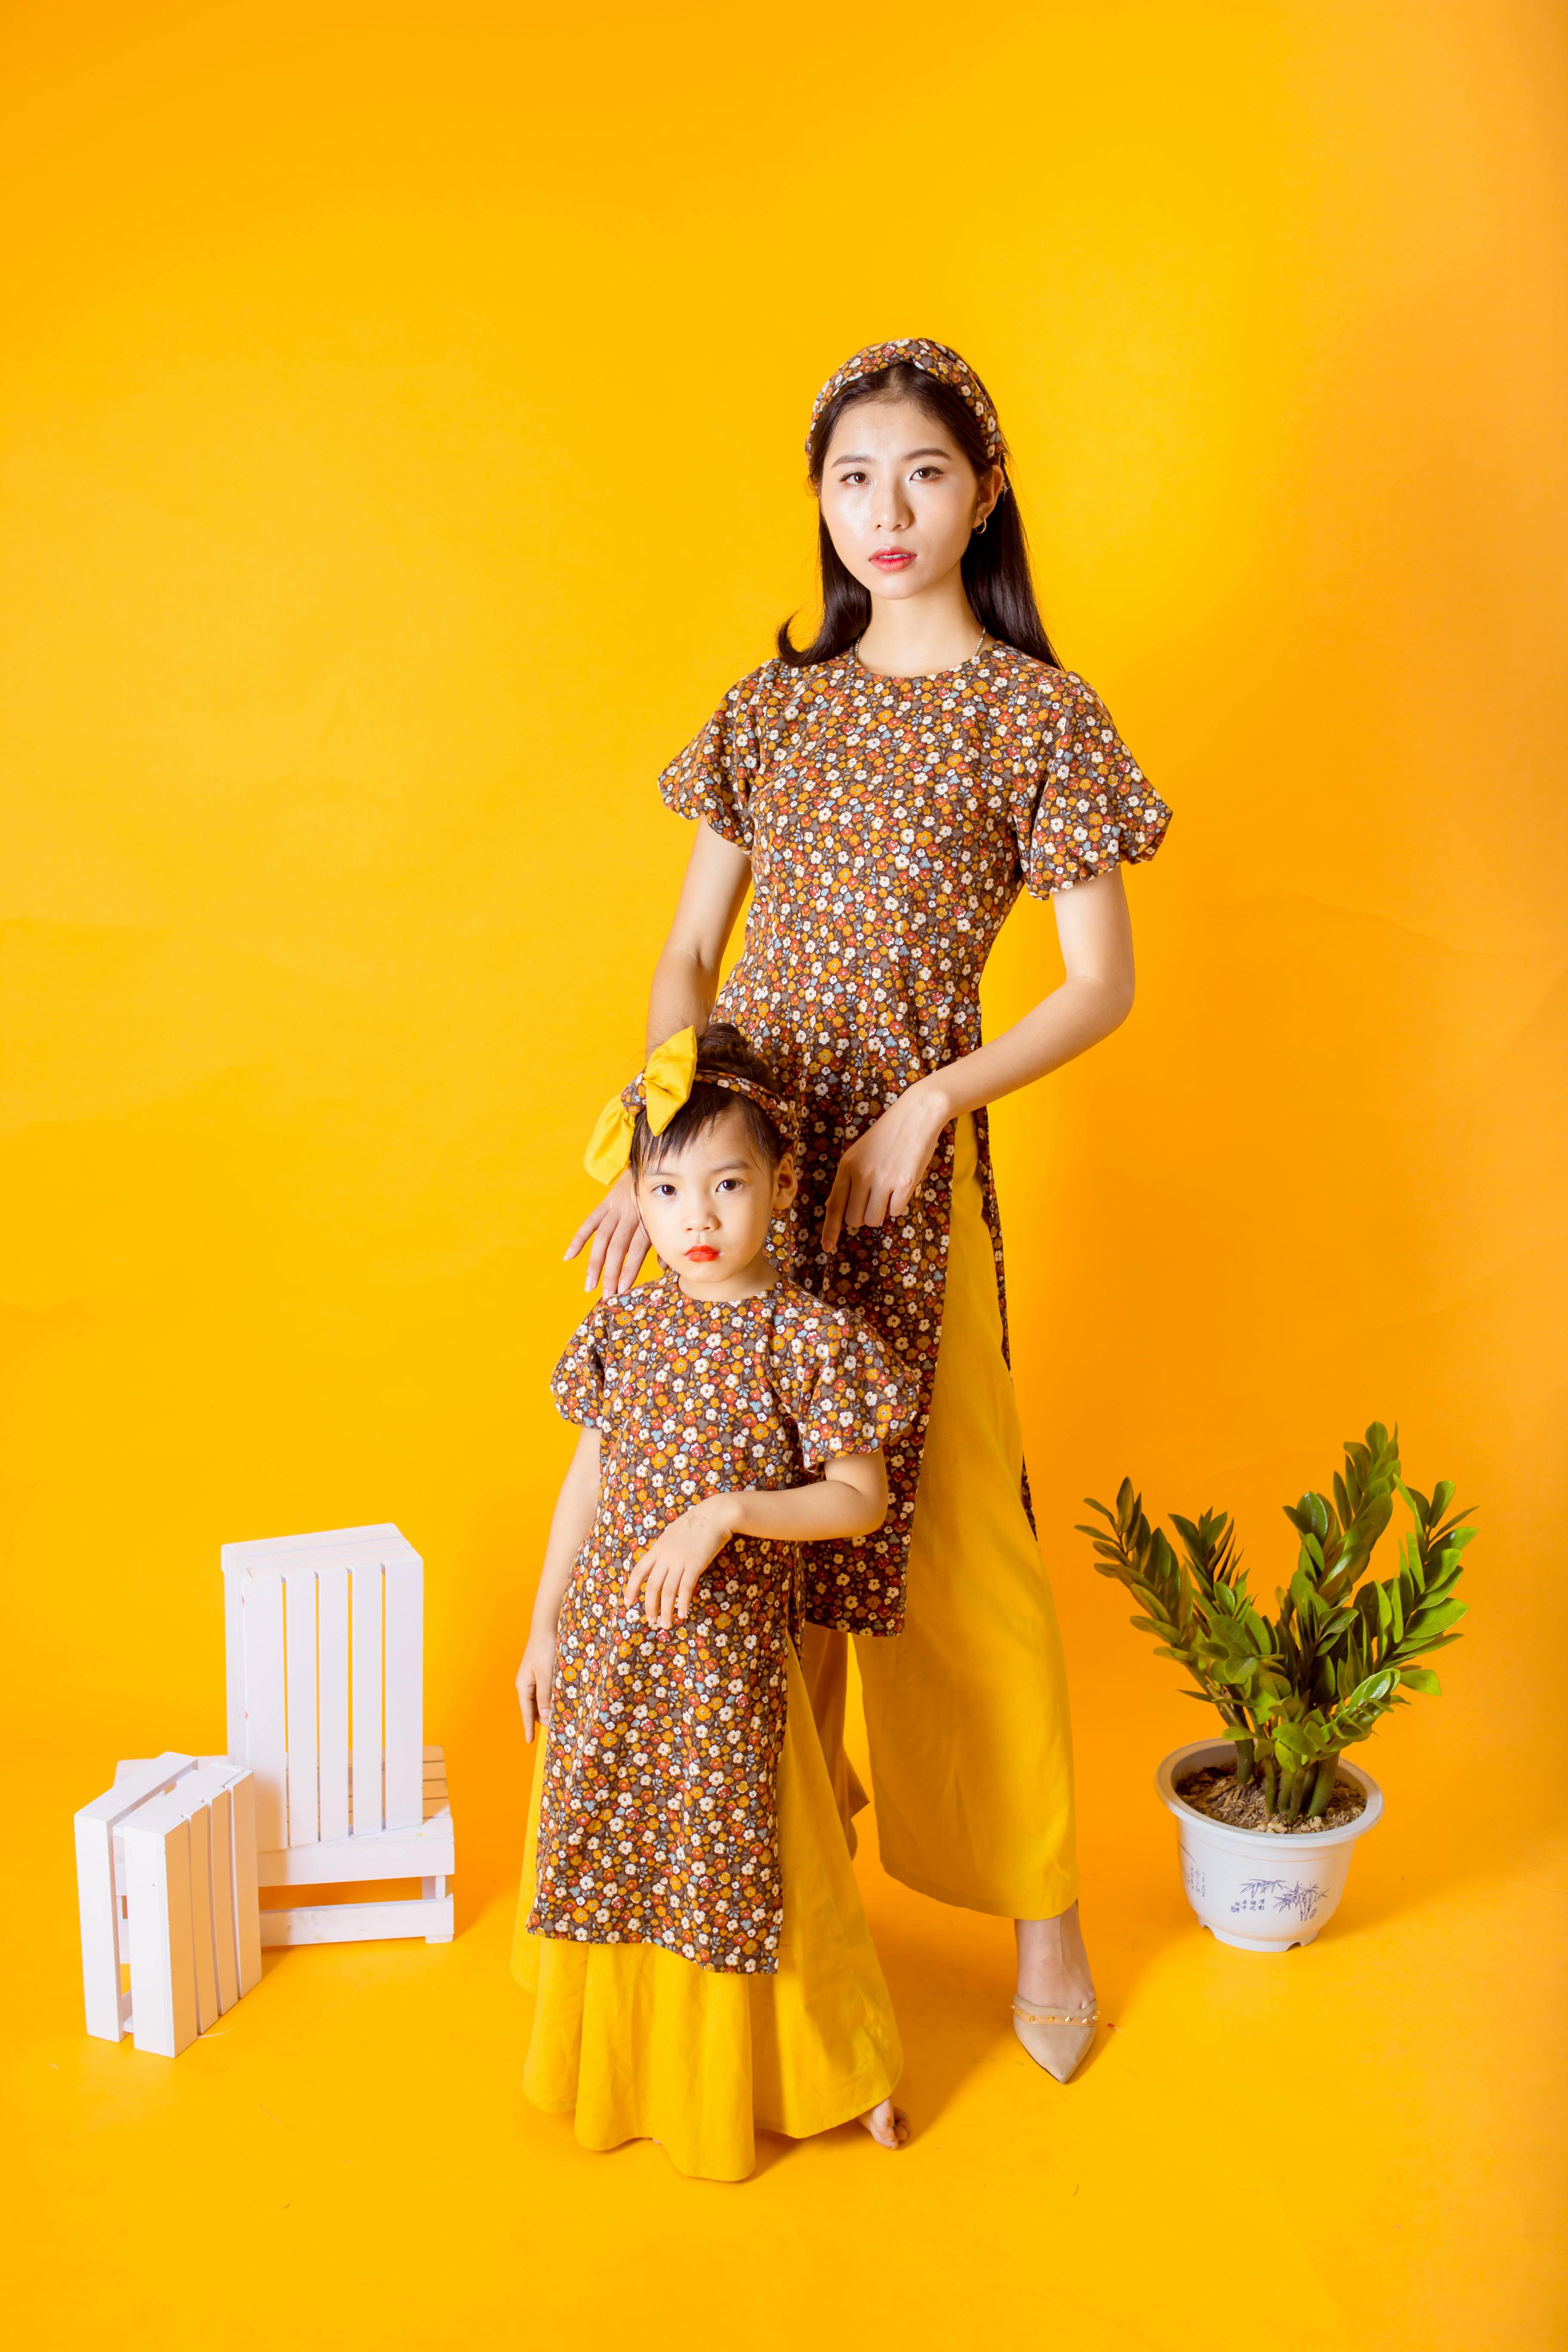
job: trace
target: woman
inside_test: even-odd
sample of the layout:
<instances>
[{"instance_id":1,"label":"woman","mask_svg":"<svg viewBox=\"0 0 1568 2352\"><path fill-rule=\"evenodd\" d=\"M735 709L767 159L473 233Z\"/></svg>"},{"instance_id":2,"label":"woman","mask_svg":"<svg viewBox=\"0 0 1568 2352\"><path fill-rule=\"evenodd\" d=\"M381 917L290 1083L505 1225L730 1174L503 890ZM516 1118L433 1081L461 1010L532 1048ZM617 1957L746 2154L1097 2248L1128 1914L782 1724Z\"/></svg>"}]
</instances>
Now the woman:
<instances>
[{"instance_id":1,"label":"woman","mask_svg":"<svg viewBox=\"0 0 1568 2352\"><path fill-rule=\"evenodd\" d=\"M649 1042L718 1013L742 1029L784 1078L795 1102L804 1159L781 1249L796 1280L864 1313L915 1385L921 1412L887 1454L891 1506L881 1531L849 1548L824 1548L807 1588L806 1674L846 1824L862 1794L842 1753L847 1633L858 1636L881 1857L890 1874L935 1899L1016 1919L1018 1958L1015 2031L1037 2063L1066 2082L1093 2039L1096 1998L1078 1916L1069 1736L1059 1637L1030 1517L1007 1355L1000 1240L984 1106L1052 1071L1114 1030L1131 1008L1134 967L1119 865L1152 856L1169 821L1089 688L1059 667L1039 619L1000 427L985 389L956 352L921 339L858 352L818 394L806 450L819 511L824 620L804 650L781 628L777 656L741 683L659 782L667 803L699 826L673 926L653 977ZM978 987L987 953L1021 887L1053 898L1067 976L1021 1022L982 1044ZM624 1179L573 1238L608 1294L633 1283L647 1244ZM720 992L721 958L748 887L754 891L742 961Z\"/></svg>"}]
</instances>

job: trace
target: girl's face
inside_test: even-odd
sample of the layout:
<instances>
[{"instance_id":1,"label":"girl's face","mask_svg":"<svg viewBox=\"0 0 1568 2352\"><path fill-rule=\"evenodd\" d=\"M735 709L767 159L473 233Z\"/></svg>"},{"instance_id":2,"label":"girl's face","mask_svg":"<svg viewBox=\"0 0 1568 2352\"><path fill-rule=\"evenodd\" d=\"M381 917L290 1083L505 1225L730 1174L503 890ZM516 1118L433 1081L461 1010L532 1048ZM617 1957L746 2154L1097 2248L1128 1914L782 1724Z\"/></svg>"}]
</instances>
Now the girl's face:
<instances>
[{"instance_id":1,"label":"girl's face","mask_svg":"<svg viewBox=\"0 0 1568 2352\"><path fill-rule=\"evenodd\" d=\"M795 1195L797 1181L788 1156L773 1170L759 1156L739 1110L727 1110L678 1155L644 1166L636 1187L638 1206L652 1245L661 1261L677 1271L682 1289L690 1297L722 1299L742 1297L768 1286L767 1240L772 1219Z\"/></svg>"},{"instance_id":2,"label":"girl's face","mask_svg":"<svg viewBox=\"0 0 1568 2352\"><path fill-rule=\"evenodd\" d=\"M833 546L847 571L877 598L911 598L946 580L957 569L975 526L994 508L1003 485L1002 468L993 466L979 476L943 426L912 401L899 400L857 402L839 418L824 465L819 494L822 512Z\"/></svg>"}]
</instances>

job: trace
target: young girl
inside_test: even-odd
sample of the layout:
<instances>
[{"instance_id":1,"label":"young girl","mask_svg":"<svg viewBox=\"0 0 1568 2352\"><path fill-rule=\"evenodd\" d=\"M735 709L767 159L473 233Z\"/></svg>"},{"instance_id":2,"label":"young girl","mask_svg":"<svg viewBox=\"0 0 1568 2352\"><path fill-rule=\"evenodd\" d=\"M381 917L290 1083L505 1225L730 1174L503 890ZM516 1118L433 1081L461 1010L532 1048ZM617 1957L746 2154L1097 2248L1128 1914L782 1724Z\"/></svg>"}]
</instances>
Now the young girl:
<instances>
[{"instance_id":1,"label":"young girl","mask_svg":"<svg viewBox=\"0 0 1568 2352\"><path fill-rule=\"evenodd\" d=\"M1014 1918L1019 1956L1014 2030L1040 2066L1065 2082L1093 2038L1095 1993L1078 1920L1069 1734L1059 1635L1029 1513L1007 1349L1000 1237L984 1107L1055 1069L1115 1029L1132 1002L1132 956L1121 867L1152 856L1169 819L1089 686L1060 667L1039 618L1000 424L986 388L956 352L920 338L859 351L818 392L806 446L818 510L823 620L804 648L781 629L777 655L740 683L659 781L668 803L697 824L687 879L650 994L652 1036L720 1014L741 1024L778 1071L800 1118L799 1179L781 1253L792 1275L824 1297L859 1307L916 1388L915 1416L888 1451L890 1511L843 1575L810 1577L804 1661L845 1814L860 1794L841 1752L847 1633L858 1634L881 1857L889 1873L935 1899ZM1010 1030L982 1042L979 981L993 942L1021 888L1053 899L1066 977ZM639 1199L623 1180L577 1234L609 1295L633 1279L647 1244ZM744 952L719 992L724 946L750 888ZM1123 1237L1061 1234L1059 1251L1120 1246Z\"/></svg>"},{"instance_id":2,"label":"young girl","mask_svg":"<svg viewBox=\"0 0 1568 2352\"><path fill-rule=\"evenodd\" d=\"M782 1279L768 1252L769 1227L795 1195L792 1118L767 1067L732 1028L672 1038L601 1118L588 1162L603 1177L626 1161L664 1278L603 1304L582 1324L553 1375L556 1403L582 1433L557 1505L518 1686L528 1738L541 1720L549 1732L536 1785L513 1967L538 1996L523 2086L538 2106L575 2113L578 2139L595 2148L652 2136L684 2172L732 2180L752 2170L753 2124L797 2137L858 2117L882 2147L897 2147L907 2128L889 2098L902 2059L794 1648L808 1544L818 1575L849 1575L856 1545L880 1527L888 1503L881 1445L909 1412L903 1387L858 1319Z\"/></svg>"}]
</instances>

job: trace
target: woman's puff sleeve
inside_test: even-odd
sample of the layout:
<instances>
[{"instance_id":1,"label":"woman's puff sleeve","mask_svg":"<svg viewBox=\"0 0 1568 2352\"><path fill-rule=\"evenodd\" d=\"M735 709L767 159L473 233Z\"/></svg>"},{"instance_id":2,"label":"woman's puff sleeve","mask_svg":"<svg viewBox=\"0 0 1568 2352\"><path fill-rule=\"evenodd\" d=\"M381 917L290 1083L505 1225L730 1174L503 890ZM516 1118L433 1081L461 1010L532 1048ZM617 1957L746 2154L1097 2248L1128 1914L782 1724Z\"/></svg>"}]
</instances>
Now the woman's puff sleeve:
<instances>
[{"instance_id":1,"label":"woman's puff sleeve","mask_svg":"<svg viewBox=\"0 0 1568 2352\"><path fill-rule=\"evenodd\" d=\"M884 1349L859 1318L843 1309L825 1309L801 1342L802 1392L795 1415L805 1465L814 1467L840 1455L872 1453L910 1423L916 1407L912 1388L894 1370Z\"/></svg>"},{"instance_id":2,"label":"woman's puff sleeve","mask_svg":"<svg viewBox=\"0 0 1568 2352\"><path fill-rule=\"evenodd\" d=\"M756 707L770 665L734 686L700 735L664 769L658 782L664 802L674 813L692 820L706 820L713 832L750 854L752 846L751 798L760 771L763 733Z\"/></svg>"},{"instance_id":3,"label":"woman's puff sleeve","mask_svg":"<svg viewBox=\"0 0 1568 2352\"><path fill-rule=\"evenodd\" d=\"M1149 785L1095 691L1073 673L1055 673L1044 695L1043 706L1028 717L1031 758L1019 764L1009 809L1026 885L1031 895L1046 898L1110 871L1121 863L1139 864L1153 856L1170 822L1171 811Z\"/></svg>"},{"instance_id":4,"label":"woman's puff sleeve","mask_svg":"<svg viewBox=\"0 0 1568 2352\"><path fill-rule=\"evenodd\" d=\"M579 1428L607 1432L610 1423L605 1398L609 1308L601 1302L578 1327L551 1377L552 1396L562 1417Z\"/></svg>"}]
</instances>

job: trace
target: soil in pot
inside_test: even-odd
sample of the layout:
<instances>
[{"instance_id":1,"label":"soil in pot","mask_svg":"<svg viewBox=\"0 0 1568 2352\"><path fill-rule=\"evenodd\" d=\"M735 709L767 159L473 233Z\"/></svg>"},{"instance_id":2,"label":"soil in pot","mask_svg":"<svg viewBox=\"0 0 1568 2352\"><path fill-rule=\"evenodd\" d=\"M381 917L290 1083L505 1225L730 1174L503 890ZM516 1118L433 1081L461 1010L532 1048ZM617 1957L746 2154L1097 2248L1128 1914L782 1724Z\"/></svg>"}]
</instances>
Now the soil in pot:
<instances>
[{"instance_id":1,"label":"soil in pot","mask_svg":"<svg viewBox=\"0 0 1568 2352\"><path fill-rule=\"evenodd\" d=\"M1291 1821L1268 1817L1262 1786L1256 1780L1238 1789L1233 1771L1206 1767L1185 1774L1174 1783L1177 1795L1195 1811L1227 1826L1276 1834L1303 1834L1336 1829L1359 1817L1365 1808L1365 1796L1347 1778L1338 1778L1325 1812L1320 1818Z\"/></svg>"}]
</instances>

